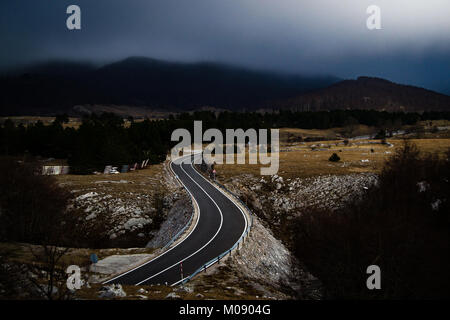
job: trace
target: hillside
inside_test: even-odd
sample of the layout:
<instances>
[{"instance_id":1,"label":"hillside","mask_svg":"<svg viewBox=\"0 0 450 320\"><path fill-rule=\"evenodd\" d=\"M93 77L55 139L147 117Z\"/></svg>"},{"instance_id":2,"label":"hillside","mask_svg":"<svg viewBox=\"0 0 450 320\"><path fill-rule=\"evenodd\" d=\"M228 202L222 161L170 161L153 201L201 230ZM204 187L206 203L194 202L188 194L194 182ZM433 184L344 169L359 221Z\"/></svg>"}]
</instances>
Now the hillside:
<instances>
[{"instance_id":1,"label":"hillside","mask_svg":"<svg viewBox=\"0 0 450 320\"><path fill-rule=\"evenodd\" d=\"M384 79L367 77L360 77L355 80L346 80L333 84L326 88L316 90L293 98L278 102L276 106L302 111L313 111L343 109L373 109L383 111L414 111L418 112L423 111L446 111L450 110L450 96L442 94L422 88L406 85L397 84Z\"/></svg>"},{"instance_id":2,"label":"hillside","mask_svg":"<svg viewBox=\"0 0 450 320\"><path fill-rule=\"evenodd\" d=\"M94 67L88 64L65 62L52 62L24 68L0 77L0 87L2 91L0 98L1 115L46 114L69 111L76 105L123 105L148 107L153 109L176 110L186 110L207 106L231 109L255 109L265 105L270 101L290 98L313 89L322 88L336 81L335 77L306 77L298 75L290 75L261 71L257 71L214 63L175 63L146 58L134 57L100 67Z\"/></svg>"},{"instance_id":3,"label":"hillside","mask_svg":"<svg viewBox=\"0 0 450 320\"><path fill-rule=\"evenodd\" d=\"M71 114L79 113L79 106L110 106L139 107L144 114L146 110L173 111L183 111L211 107L216 109L245 110L284 108L302 111L313 111L343 109L370 109L392 111L441 111L450 110L450 96L413 86L397 84L381 78L360 77L355 80L346 80L338 82L338 79L330 76L305 76L253 70L215 63L182 63L162 61L149 58L134 57L99 67L88 63L60 61L55 61L19 68L0 77L0 115L52 115L64 112Z\"/></svg>"}]
</instances>

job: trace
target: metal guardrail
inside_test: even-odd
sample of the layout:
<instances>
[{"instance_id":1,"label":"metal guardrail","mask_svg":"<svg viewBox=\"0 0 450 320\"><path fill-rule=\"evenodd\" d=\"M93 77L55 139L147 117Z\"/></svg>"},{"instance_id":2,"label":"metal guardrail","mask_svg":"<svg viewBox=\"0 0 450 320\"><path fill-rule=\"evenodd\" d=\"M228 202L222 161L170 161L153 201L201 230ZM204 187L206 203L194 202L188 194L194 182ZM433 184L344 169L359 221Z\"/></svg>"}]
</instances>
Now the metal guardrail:
<instances>
[{"instance_id":1,"label":"metal guardrail","mask_svg":"<svg viewBox=\"0 0 450 320\"><path fill-rule=\"evenodd\" d=\"M253 214L249 208L248 208L247 204L238 197L225 186L222 184L214 180L213 183L214 183L227 192L234 198L247 210L250 215L251 219L250 224L251 227L253 224Z\"/></svg>"},{"instance_id":2,"label":"metal guardrail","mask_svg":"<svg viewBox=\"0 0 450 320\"><path fill-rule=\"evenodd\" d=\"M222 184L214 180L213 182L219 187L228 193L240 203L249 214L251 219L247 228L235 244L229 249L218 256L209 261L199 268L193 273L181 281L181 285L186 283L199 273L206 270L207 268L216 263L221 262L219 261L229 253L231 256L231 252L237 248L239 250L240 243L244 241L248 235L253 224L253 215L251 211L248 207L240 198L236 196Z\"/></svg>"}]
</instances>

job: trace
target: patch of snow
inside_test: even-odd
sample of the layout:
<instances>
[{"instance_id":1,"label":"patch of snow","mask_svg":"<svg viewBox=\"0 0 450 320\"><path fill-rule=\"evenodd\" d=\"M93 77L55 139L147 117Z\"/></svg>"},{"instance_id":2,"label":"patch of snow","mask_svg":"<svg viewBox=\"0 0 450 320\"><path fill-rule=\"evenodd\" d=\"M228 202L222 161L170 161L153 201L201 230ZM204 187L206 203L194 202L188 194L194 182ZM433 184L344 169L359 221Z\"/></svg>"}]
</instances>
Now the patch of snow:
<instances>
[{"instance_id":1,"label":"patch of snow","mask_svg":"<svg viewBox=\"0 0 450 320\"><path fill-rule=\"evenodd\" d=\"M172 292L168 294L165 298L166 299L181 299L181 297L174 292Z\"/></svg>"},{"instance_id":2,"label":"patch of snow","mask_svg":"<svg viewBox=\"0 0 450 320\"><path fill-rule=\"evenodd\" d=\"M88 221L97 217L96 213L92 213L86 217L86 218L84 219Z\"/></svg>"},{"instance_id":3,"label":"patch of snow","mask_svg":"<svg viewBox=\"0 0 450 320\"><path fill-rule=\"evenodd\" d=\"M95 197L99 194L95 192L90 192L79 196L75 199L76 201L83 200L88 198Z\"/></svg>"},{"instance_id":4,"label":"patch of snow","mask_svg":"<svg viewBox=\"0 0 450 320\"><path fill-rule=\"evenodd\" d=\"M421 193L426 191L430 186L426 181L422 181L417 183L418 189L419 192Z\"/></svg>"},{"instance_id":5,"label":"patch of snow","mask_svg":"<svg viewBox=\"0 0 450 320\"><path fill-rule=\"evenodd\" d=\"M431 203L432 210L434 211L438 211L440 206L442 202L440 199L437 199L437 200Z\"/></svg>"},{"instance_id":6,"label":"patch of snow","mask_svg":"<svg viewBox=\"0 0 450 320\"><path fill-rule=\"evenodd\" d=\"M122 297L126 297L126 293L125 292L120 284L113 284L105 286L104 286L98 291L100 292L99 297L102 298L111 298Z\"/></svg>"}]
</instances>

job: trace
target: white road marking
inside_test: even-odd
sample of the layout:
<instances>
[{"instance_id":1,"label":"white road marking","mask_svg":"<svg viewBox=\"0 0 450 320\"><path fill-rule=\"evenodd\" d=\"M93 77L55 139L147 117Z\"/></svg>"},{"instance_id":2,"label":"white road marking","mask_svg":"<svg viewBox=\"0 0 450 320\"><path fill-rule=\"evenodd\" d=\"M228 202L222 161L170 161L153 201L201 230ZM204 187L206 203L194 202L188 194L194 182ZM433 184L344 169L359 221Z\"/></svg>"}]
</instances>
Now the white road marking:
<instances>
[{"instance_id":1,"label":"white road marking","mask_svg":"<svg viewBox=\"0 0 450 320\"><path fill-rule=\"evenodd\" d=\"M204 245L196 251L187 257L184 258L177 262L171 266L145 279L135 285L139 285L145 282L174 267L179 265L181 263L190 258L202 250L214 240L220 231L222 227L223 223L223 215L221 210L217 203L214 200L183 168L181 163L180 167L193 182L208 196L215 205L219 211L221 217L221 221L218 229L212 238Z\"/></svg>"},{"instance_id":2,"label":"white road marking","mask_svg":"<svg viewBox=\"0 0 450 320\"><path fill-rule=\"evenodd\" d=\"M214 240L220 231L222 227L223 223L223 214L219 206L214 200L184 169L182 165L184 161L181 161L180 166L181 170L186 173L187 176L208 196L218 209L221 216L221 220L219 228L212 238L203 246L199 249L187 257L181 260L169 267L155 274L136 284L139 285L178 265L186 260L190 258L202 250ZM145 266L150 263L163 256L175 248L189 238L189 237L197 227L198 223L200 219L200 208L197 202L192 194L188 189L184 183L179 178L179 180L190 195L194 203L197 207L199 211L199 215L195 225L191 231L186 238L173 247L157 257L141 265L102 283L108 283L127 274ZM244 218L245 223L245 227L243 232L238 240L235 244L240 241L243 236L247 230L248 223L247 218L240 206L235 203L233 199L222 190L208 180L200 174L197 171L193 166L192 161L191 160L190 164L194 171L206 181L210 184L220 192L234 204L240 211ZM189 277L185 277L185 278L175 282L172 286L177 284ZM213 264L216 262L211 262L208 266ZM171 166L174 162L171 162L170 165ZM190 157L192 155L186 156L186 157ZM177 159L179 160L185 157ZM178 175L175 176L178 178Z\"/></svg>"},{"instance_id":3,"label":"white road marking","mask_svg":"<svg viewBox=\"0 0 450 320\"><path fill-rule=\"evenodd\" d=\"M240 211L244 218L245 223L245 227L243 232L236 243L231 247L233 247L239 242L244 235L247 230L248 223L247 218L245 214L239 205L237 205L233 199L227 194L222 190L214 184L209 181L194 168L191 161L191 166L198 175L199 175L210 184L214 187L232 202ZM188 278L189 278L190 275L178 281L170 286L174 286L178 284ZM216 261L212 261L205 267L207 268L215 263L216 263Z\"/></svg>"},{"instance_id":4,"label":"white road marking","mask_svg":"<svg viewBox=\"0 0 450 320\"><path fill-rule=\"evenodd\" d=\"M245 214L239 205L237 205L233 199L217 186L208 180L202 175L194 168L194 171L206 181L214 187L220 192L227 198L239 209L243 216L245 221L245 227L243 232L241 236L235 244L240 241L240 240L245 233L247 229L248 224L246 215ZM192 168L193 167L192 165L192 161L191 164Z\"/></svg>"},{"instance_id":5,"label":"white road marking","mask_svg":"<svg viewBox=\"0 0 450 320\"><path fill-rule=\"evenodd\" d=\"M193 229L188 234L185 239L184 239L174 246L160 255L143 264L136 267L132 269L120 274L113 278L105 281L103 284L106 284L123 276L138 269L143 267L148 264L163 256L175 248L189 238L189 237L197 227L198 223L200 219L201 211L199 206L197 202L191 193L181 180L178 181L180 181L189 194L193 200L194 205L198 208L199 215ZM173 162L171 161L170 166ZM180 166L181 168L181 163Z\"/></svg>"}]
</instances>

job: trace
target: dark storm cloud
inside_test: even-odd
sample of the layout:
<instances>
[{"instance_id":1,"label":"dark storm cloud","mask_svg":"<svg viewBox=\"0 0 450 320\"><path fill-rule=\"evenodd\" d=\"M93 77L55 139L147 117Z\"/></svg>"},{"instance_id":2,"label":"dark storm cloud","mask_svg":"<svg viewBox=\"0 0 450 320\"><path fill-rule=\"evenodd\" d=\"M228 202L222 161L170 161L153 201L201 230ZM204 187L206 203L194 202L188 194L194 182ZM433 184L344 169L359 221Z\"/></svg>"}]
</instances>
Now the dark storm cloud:
<instances>
[{"instance_id":1,"label":"dark storm cloud","mask_svg":"<svg viewBox=\"0 0 450 320\"><path fill-rule=\"evenodd\" d=\"M1 42L0 63L2 67L42 60L61 58L92 61L103 63L131 56L146 56L168 60L189 61L207 60L296 73L325 73L343 77L354 77L360 75L382 76L392 80L424 86L439 90L450 89L450 2L446 0L276 0L85 0L81 1L51 0L7 0L0 3L0 36ZM68 31L65 25L66 9L69 4L78 4L82 11L82 31ZM366 8L373 3L381 7L382 30L369 31L366 27Z\"/></svg>"}]
</instances>

